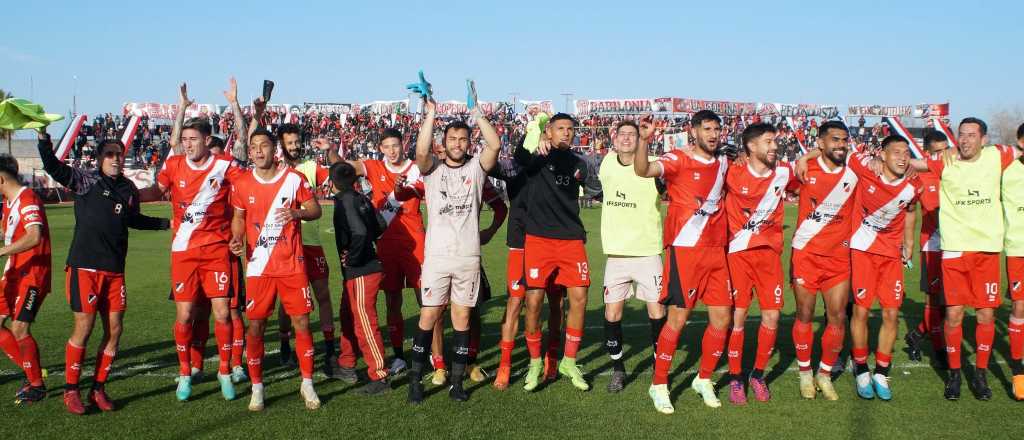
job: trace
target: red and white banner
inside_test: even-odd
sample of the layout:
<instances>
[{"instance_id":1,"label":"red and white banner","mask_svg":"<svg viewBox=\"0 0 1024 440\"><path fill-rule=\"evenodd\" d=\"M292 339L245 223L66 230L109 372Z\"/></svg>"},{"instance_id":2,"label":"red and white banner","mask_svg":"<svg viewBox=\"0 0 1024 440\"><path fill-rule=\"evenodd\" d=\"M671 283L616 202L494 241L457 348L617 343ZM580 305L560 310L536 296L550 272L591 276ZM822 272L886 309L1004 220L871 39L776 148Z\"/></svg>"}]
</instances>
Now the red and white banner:
<instances>
[{"instance_id":1,"label":"red and white banner","mask_svg":"<svg viewBox=\"0 0 1024 440\"><path fill-rule=\"evenodd\" d=\"M948 125L942 121L939 117L933 117L929 120L933 128L945 134L949 143L949 145L955 148L959 146L957 143L956 138Z\"/></svg>"},{"instance_id":2,"label":"red and white banner","mask_svg":"<svg viewBox=\"0 0 1024 440\"><path fill-rule=\"evenodd\" d=\"M147 116L154 119L160 119L173 120L177 113L179 104L163 104L152 102L144 102L142 103L130 102L123 105L122 114L125 116ZM208 117L218 112L218 107L211 104L194 104L185 109L185 117L188 118L204 116Z\"/></svg>"},{"instance_id":3,"label":"red and white banner","mask_svg":"<svg viewBox=\"0 0 1024 440\"><path fill-rule=\"evenodd\" d=\"M574 100L574 110L577 115L585 115L593 113L649 113L654 111L654 99L641 98L639 99L610 99L588 100Z\"/></svg>"},{"instance_id":4,"label":"red and white banner","mask_svg":"<svg viewBox=\"0 0 1024 440\"><path fill-rule=\"evenodd\" d=\"M83 114L73 119L69 124L55 152L56 157L60 160L65 160L75 143L78 135L82 127L87 119L87 115Z\"/></svg>"},{"instance_id":5,"label":"red and white banner","mask_svg":"<svg viewBox=\"0 0 1024 440\"><path fill-rule=\"evenodd\" d=\"M882 120L889 125L893 133L903 137L909 141L909 145L912 155L916 158L923 158L924 156L921 148L909 131L902 123L899 117L887 117Z\"/></svg>"},{"instance_id":6,"label":"red and white banner","mask_svg":"<svg viewBox=\"0 0 1024 440\"><path fill-rule=\"evenodd\" d=\"M130 148L138 129L141 120L139 116L132 116L128 122L122 135L121 140L126 149ZM127 151L124 153L127 154Z\"/></svg>"},{"instance_id":7,"label":"red and white banner","mask_svg":"<svg viewBox=\"0 0 1024 440\"><path fill-rule=\"evenodd\" d=\"M533 107L538 111L550 114L554 114L554 109L552 101L548 100L517 100L516 104L517 108L514 110L518 113L529 113Z\"/></svg>"},{"instance_id":8,"label":"red and white banner","mask_svg":"<svg viewBox=\"0 0 1024 440\"><path fill-rule=\"evenodd\" d=\"M852 105L848 107L848 116L901 117L926 118L941 116L948 116L949 112L949 103L943 103L941 104L894 105Z\"/></svg>"},{"instance_id":9,"label":"red and white banner","mask_svg":"<svg viewBox=\"0 0 1024 440\"><path fill-rule=\"evenodd\" d=\"M444 101L436 103L436 114L447 115L465 114L469 113L467 102L457 101ZM502 102L490 102L478 101L478 105L485 114L490 114L504 110L512 106L508 103Z\"/></svg>"}]
</instances>

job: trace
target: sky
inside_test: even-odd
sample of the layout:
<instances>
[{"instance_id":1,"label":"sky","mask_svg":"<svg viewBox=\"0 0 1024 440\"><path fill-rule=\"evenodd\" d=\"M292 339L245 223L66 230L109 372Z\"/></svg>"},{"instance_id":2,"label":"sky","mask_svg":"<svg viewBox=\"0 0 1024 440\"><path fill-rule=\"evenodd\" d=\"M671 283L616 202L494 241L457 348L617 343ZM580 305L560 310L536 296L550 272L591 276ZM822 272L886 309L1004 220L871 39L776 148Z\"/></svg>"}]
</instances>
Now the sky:
<instances>
[{"instance_id":1,"label":"sky","mask_svg":"<svg viewBox=\"0 0 1024 440\"><path fill-rule=\"evenodd\" d=\"M117 112L125 101L177 102L178 83L186 82L196 102L221 104L229 76L237 77L242 101L258 95L264 78L276 81L273 102L299 104L306 101L352 103L406 98L405 86L423 68L439 99L465 100L465 78L475 79L481 100L508 100L512 92L522 99L551 99L560 110L567 92L580 99L675 97L756 102L902 105L950 101L953 119L973 114L985 117L1000 109L1023 104L1024 2L1007 0L978 2L912 1L810 2L768 1L639 2L609 1L440 1L426 2L340 1L246 2L218 1L70 2L48 1L46 10L33 6L5 9L5 37L0 43L0 88L44 105L49 112L68 114L74 97L79 113Z\"/></svg>"}]
</instances>

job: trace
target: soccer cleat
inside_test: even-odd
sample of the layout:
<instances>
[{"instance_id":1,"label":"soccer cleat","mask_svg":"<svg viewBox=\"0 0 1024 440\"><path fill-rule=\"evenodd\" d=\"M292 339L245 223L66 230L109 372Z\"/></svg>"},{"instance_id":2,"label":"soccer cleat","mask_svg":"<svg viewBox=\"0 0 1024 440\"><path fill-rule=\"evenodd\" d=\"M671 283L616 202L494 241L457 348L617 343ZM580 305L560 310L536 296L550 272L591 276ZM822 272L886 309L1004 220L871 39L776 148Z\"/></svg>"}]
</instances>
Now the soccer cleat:
<instances>
[{"instance_id":1,"label":"soccer cleat","mask_svg":"<svg viewBox=\"0 0 1024 440\"><path fill-rule=\"evenodd\" d=\"M558 372L565 376L569 377L573 386L582 391L588 391L590 387L574 359L568 358L564 358L558 365Z\"/></svg>"},{"instance_id":2,"label":"soccer cleat","mask_svg":"<svg viewBox=\"0 0 1024 440\"><path fill-rule=\"evenodd\" d=\"M813 372L809 371L799 371L800 394L805 399L815 399L817 392L815 386Z\"/></svg>"},{"instance_id":3,"label":"soccer cleat","mask_svg":"<svg viewBox=\"0 0 1024 440\"><path fill-rule=\"evenodd\" d=\"M483 368L478 365L474 364L474 365L469 366L469 379L474 382L478 383L486 381L489 376Z\"/></svg>"},{"instance_id":4,"label":"soccer cleat","mask_svg":"<svg viewBox=\"0 0 1024 440\"><path fill-rule=\"evenodd\" d=\"M424 397L424 388L422 382L417 380L411 380L409 386L408 395L408 399L407 399L410 404L419 404L423 401Z\"/></svg>"},{"instance_id":5,"label":"soccer cleat","mask_svg":"<svg viewBox=\"0 0 1024 440\"><path fill-rule=\"evenodd\" d=\"M871 375L871 379L875 394L880 400L887 401L892 400L892 395L890 386L888 382L888 377L878 373Z\"/></svg>"},{"instance_id":6,"label":"soccer cleat","mask_svg":"<svg viewBox=\"0 0 1024 440\"><path fill-rule=\"evenodd\" d=\"M230 401L236 399L236 394L231 374L217 374L217 378L220 385L221 392L224 399Z\"/></svg>"},{"instance_id":7,"label":"soccer cleat","mask_svg":"<svg viewBox=\"0 0 1024 440\"><path fill-rule=\"evenodd\" d=\"M71 414L82 415L85 413L85 408L81 401L79 391L76 389L72 390L65 390L63 396L63 400L66 408Z\"/></svg>"},{"instance_id":8,"label":"soccer cleat","mask_svg":"<svg viewBox=\"0 0 1024 440\"><path fill-rule=\"evenodd\" d=\"M43 400L47 394L46 386L29 386L18 393L15 402L17 404L34 403Z\"/></svg>"},{"instance_id":9,"label":"soccer cleat","mask_svg":"<svg viewBox=\"0 0 1024 440\"><path fill-rule=\"evenodd\" d=\"M959 400L961 393L961 373L958 369L954 371L950 371L945 385L944 396L947 400Z\"/></svg>"},{"instance_id":10,"label":"soccer cleat","mask_svg":"<svg viewBox=\"0 0 1024 440\"><path fill-rule=\"evenodd\" d=\"M177 379L177 386L175 394L177 399L182 402L187 401L190 396L192 391L191 384L191 376L179 376Z\"/></svg>"},{"instance_id":11,"label":"soccer cleat","mask_svg":"<svg viewBox=\"0 0 1024 440\"><path fill-rule=\"evenodd\" d=\"M17 399L19 395L29 388L31 387L31 386L30 382L26 379L23 378L19 387L15 393L15 398Z\"/></svg>"},{"instance_id":12,"label":"soccer cleat","mask_svg":"<svg viewBox=\"0 0 1024 440\"><path fill-rule=\"evenodd\" d=\"M251 396L250 401L248 406L248 410L256 412L264 410L264 389L262 384L253 384L251 390Z\"/></svg>"},{"instance_id":13,"label":"soccer cleat","mask_svg":"<svg viewBox=\"0 0 1024 440\"><path fill-rule=\"evenodd\" d=\"M355 368L340 367L333 370L333 376L330 378L336 379L349 384L354 384L358 382L358 376L356 372Z\"/></svg>"},{"instance_id":14,"label":"soccer cleat","mask_svg":"<svg viewBox=\"0 0 1024 440\"><path fill-rule=\"evenodd\" d=\"M103 388L99 388L94 387L90 391L87 398L90 403L94 405L102 411L107 412L115 410L115 406Z\"/></svg>"},{"instance_id":15,"label":"soccer cleat","mask_svg":"<svg viewBox=\"0 0 1024 440\"><path fill-rule=\"evenodd\" d=\"M1014 375L1012 378L1013 392L1015 399L1019 401L1024 400L1024 375Z\"/></svg>"},{"instance_id":16,"label":"soccer cleat","mask_svg":"<svg viewBox=\"0 0 1024 440\"><path fill-rule=\"evenodd\" d=\"M511 370L510 366L499 366L496 375L493 385L494 389L503 391L508 387L510 379Z\"/></svg>"},{"instance_id":17,"label":"soccer cleat","mask_svg":"<svg viewBox=\"0 0 1024 440\"><path fill-rule=\"evenodd\" d=\"M543 377L545 381L553 381L557 379L558 371L558 367L556 363L556 358L550 355L546 355L544 358L544 366Z\"/></svg>"},{"instance_id":18,"label":"soccer cleat","mask_svg":"<svg viewBox=\"0 0 1024 440\"><path fill-rule=\"evenodd\" d=\"M870 373L865 372L857 375L855 379L856 389L858 396L863 399L870 400L874 398L875 394Z\"/></svg>"},{"instance_id":19,"label":"soccer cleat","mask_svg":"<svg viewBox=\"0 0 1024 440\"><path fill-rule=\"evenodd\" d=\"M736 405L746 405L747 403L746 390L745 392L744 384L739 380L734 379L730 381L729 386L730 391L729 398L730 402Z\"/></svg>"},{"instance_id":20,"label":"soccer cleat","mask_svg":"<svg viewBox=\"0 0 1024 440\"><path fill-rule=\"evenodd\" d=\"M624 388L624 383L626 375L624 371L612 371L611 379L607 387L607 391L611 393L616 393L621 392Z\"/></svg>"},{"instance_id":21,"label":"soccer cleat","mask_svg":"<svg viewBox=\"0 0 1024 440\"><path fill-rule=\"evenodd\" d=\"M303 380L300 386L300 394L304 401L306 408L310 410L316 410L320 408L321 403L311 380Z\"/></svg>"},{"instance_id":22,"label":"soccer cleat","mask_svg":"<svg viewBox=\"0 0 1024 440\"><path fill-rule=\"evenodd\" d=\"M469 396L467 392L464 389L461 381L456 381L450 386L449 393L449 397L454 401L460 402L464 402L468 400Z\"/></svg>"},{"instance_id":23,"label":"soccer cleat","mask_svg":"<svg viewBox=\"0 0 1024 440\"><path fill-rule=\"evenodd\" d=\"M231 374L231 379L233 383L239 383L244 381L248 379L247 375L244 368L239 365L234 367L233 368Z\"/></svg>"},{"instance_id":24,"label":"soccer cleat","mask_svg":"<svg viewBox=\"0 0 1024 440\"><path fill-rule=\"evenodd\" d=\"M905 336L904 341L906 345L906 351L910 360L913 361L922 361L922 353L920 348L920 344L924 338L924 335L917 331L917 329L910 329Z\"/></svg>"},{"instance_id":25,"label":"soccer cleat","mask_svg":"<svg viewBox=\"0 0 1024 440\"><path fill-rule=\"evenodd\" d=\"M991 389L987 383L987 375L984 369L978 369L976 372L975 378L973 382L973 386L977 399L983 401L987 401L991 399L993 394Z\"/></svg>"},{"instance_id":26,"label":"soccer cleat","mask_svg":"<svg viewBox=\"0 0 1024 440\"><path fill-rule=\"evenodd\" d=\"M393 377L399 375L407 369L407 363L403 359L399 358L395 358L392 362L389 368L388 373L389 377Z\"/></svg>"},{"instance_id":27,"label":"soccer cleat","mask_svg":"<svg viewBox=\"0 0 1024 440\"><path fill-rule=\"evenodd\" d=\"M439 386L444 385L447 381L447 370L441 368L437 368L439 369L435 369L432 375L431 381L434 385Z\"/></svg>"},{"instance_id":28,"label":"soccer cleat","mask_svg":"<svg viewBox=\"0 0 1024 440\"><path fill-rule=\"evenodd\" d=\"M693 380L691 387L703 400L705 405L712 408L717 408L721 407L721 403L715 393L714 384L709 378L702 378L698 377Z\"/></svg>"},{"instance_id":29,"label":"soccer cleat","mask_svg":"<svg viewBox=\"0 0 1024 440\"><path fill-rule=\"evenodd\" d=\"M658 385L652 385L649 389L649 395L653 401L657 411L663 414L674 414L674 408L671 402L668 389L667 384L660 384Z\"/></svg>"},{"instance_id":30,"label":"soccer cleat","mask_svg":"<svg viewBox=\"0 0 1024 440\"><path fill-rule=\"evenodd\" d=\"M376 395L380 394L385 393L391 390L391 387L389 383L386 379L375 381L371 381L362 387L360 390L361 393L367 395Z\"/></svg>"},{"instance_id":31,"label":"soccer cleat","mask_svg":"<svg viewBox=\"0 0 1024 440\"><path fill-rule=\"evenodd\" d=\"M823 396L826 400L833 401L839 400L839 397L833 385L830 374L819 373L815 375L815 385L817 389L821 391Z\"/></svg>"},{"instance_id":32,"label":"soccer cleat","mask_svg":"<svg viewBox=\"0 0 1024 440\"><path fill-rule=\"evenodd\" d=\"M543 360L539 358L535 359L531 359L527 373L524 379L524 391L532 391L537 388L540 382L540 377L543 371Z\"/></svg>"},{"instance_id":33,"label":"soccer cleat","mask_svg":"<svg viewBox=\"0 0 1024 440\"><path fill-rule=\"evenodd\" d=\"M770 391L763 377L749 377L748 381L750 385L754 392L755 400L762 402L766 402L770 400L771 396Z\"/></svg>"}]
</instances>

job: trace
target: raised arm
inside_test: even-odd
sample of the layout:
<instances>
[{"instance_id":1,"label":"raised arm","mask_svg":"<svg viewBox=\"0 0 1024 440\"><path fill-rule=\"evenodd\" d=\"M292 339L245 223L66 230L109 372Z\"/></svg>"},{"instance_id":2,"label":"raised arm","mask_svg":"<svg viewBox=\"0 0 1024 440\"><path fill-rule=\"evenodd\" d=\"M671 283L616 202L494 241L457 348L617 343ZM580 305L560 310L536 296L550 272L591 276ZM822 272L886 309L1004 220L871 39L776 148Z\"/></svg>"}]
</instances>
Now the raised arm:
<instances>
[{"instance_id":1,"label":"raised arm","mask_svg":"<svg viewBox=\"0 0 1024 440\"><path fill-rule=\"evenodd\" d=\"M417 137L416 144L416 164L420 171L424 175L429 174L435 166L436 160L432 152L433 132L436 108L434 102L430 100L423 100L424 114Z\"/></svg>"},{"instance_id":2,"label":"raised arm","mask_svg":"<svg viewBox=\"0 0 1024 440\"><path fill-rule=\"evenodd\" d=\"M262 118L266 108L267 103L261 95L254 100L253 105L254 112L245 137L248 139L255 130L262 125Z\"/></svg>"},{"instance_id":3,"label":"raised arm","mask_svg":"<svg viewBox=\"0 0 1024 440\"><path fill-rule=\"evenodd\" d=\"M194 101L189 99L187 89L187 83L183 83L180 85L179 96L179 105L176 113L171 135L170 140L170 146L175 154L183 154L184 152L180 142L181 134L185 116L186 109L192 105Z\"/></svg>"},{"instance_id":4,"label":"raised arm","mask_svg":"<svg viewBox=\"0 0 1024 440\"><path fill-rule=\"evenodd\" d=\"M248 153L247 149L248 141L248 137L241 134L248 133L248 131L243 113L237 99L237 80L232 76L229 80L229 90L222 92L228 102L233 115L236 136L234 144L232 148L232 156L241 163L246 163L248 160Z\"/></svg>"},{"instance_id":5,"label":"raised arm","mask_svg":"<svg viewBox=\"0 0 1024 440\"><path fill-rule=\"evenodd\" d=\"M661 164L656 161L652 163L649 159L649 147L653 137L654 129L653 118L645 118L641 121L640 128L640 139L638 139L637 149L633 159L634 171L637 176L652 178L661 176L663 172Z\"/></svg>"},{"instance_id":6,"label":"raised arm","mask_svg":"<svg viewBox=\"0 0 1024 440\"><path fill-rule=\"evenodd\" d=\"M312 145L316 148L327 153L329 164L332 165L343 160L338 151L344 146L339 144L338 148L334 148L326 138L320 137L312 140ZM365 167L361 160L345 160L355 168L357 175L365 175Z\"/></svg>"},{"instance_id":7,"label":"raised arm","mask_svg":"<svg viewBox=\"0 0 1024 440\"><path fill-rule=\"evenodd\" d=\"M489 172L496 166L501 147L500 140L494 128L480 110L479 106L476 106L471 113L475 119L485 143L484 149L480 156L480 165L485 172Z\"/></svg>"},{"instance_id":8,"label":"raised arm","mask_svg":"<svg viewBox=\"0 0 1024 440\"><path fill-rule=\"evenodd\" d=\"M54 180L72 191L79 192L81 184L85 181L83 172L66 164L57 158L53 150L53 145L50 137L45 131L45 129L41 129L38 133L38 142L37 147L44 169Z\"/></svg>"}]
</instances>

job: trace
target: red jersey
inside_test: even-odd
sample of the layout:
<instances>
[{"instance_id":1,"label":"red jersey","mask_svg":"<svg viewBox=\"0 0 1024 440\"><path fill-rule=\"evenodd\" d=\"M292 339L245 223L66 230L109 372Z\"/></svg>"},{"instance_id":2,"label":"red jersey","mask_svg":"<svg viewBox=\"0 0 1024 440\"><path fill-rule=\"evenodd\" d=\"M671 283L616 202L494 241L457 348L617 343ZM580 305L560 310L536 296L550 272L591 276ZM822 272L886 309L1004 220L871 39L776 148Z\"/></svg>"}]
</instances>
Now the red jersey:
<instances>
[{"instance_id":1,"label":"red jersey","mask_svg":"<svg viewBox=\"0 0 1024 440\"><path fill-rule=\"evenodd\" d=\"M758 175L747 165L730 165L726 179L727 195L725 202L725 208L729 233L729 253L737 252L758 247L768 247L781 254L783 243L782 227L784 211L782 204L786 191L793 191L799 186L790 165L780 163L776 168L763 175Z\"/></svg>"},{"instance_id":2,"label":"red jersey","mask_svg":"<svg viewBox=\"0 0 1024 440\"><path fill-rule=\"evenodd\" d=\"M420 178L419 169L413 161L408 161L404 167L396 169L380 160L364 160L365 175L372 187L371 200L375 208L381 213L388 225L379 241L394 241L410 243L418 243L423 241L425 233L420 208L421 198L415 197L400 201L395 196L397 180L400 175L406 175L406 185L414 185Z\"/></svg>"},{"instance_id":3,"label":"red jersey","mask_svg":"<svg viewBox=\"0 0 1024 440\"><path fill-rule=\"evenodd\" d=\"M275 212L281 208L299 209L304 202L313 199L312 190L305 177L289 168L279 170L276 176L266 181L255 175L255 170L242 174L233 184L231 203L237 209L245 211L245 228L248 262L246 269L246 277L285 277L305 273L305 269L299 220L294 220L283 224L274 222Z\"/></svg>"},{"instance_id":4,"label":"red jersey","mask_svg":"<svg viewBox=\"0 0 1024 440\"><path fill-rule=\"evenodd\" d=\"M49 293L51 284L51 247L48 223L43 204L31 188L23 187L15 197L4 202L2 212L2 220L4 227L4 245L10 245L25 236L28 226L37 225L41 228L41 235L39 243L33 248L9 256L4 271L3 277L10 282L17 280L24 280Z\"/></svg>"},{"instance_id":5,"label":"red jersey","mask_svg":"<svg viewBox=\"0 0 1024 440\"><path fill-rule=\"evenodd\" d=\"M926 252L932 252L941 251L941 241L938 226L940 177L938 173L929 171L920 173L917 176L921 183L922 187L922 192L919 198L922 215L920 237L921 251Z\"/></svg>"},{"instance_id":6,"label":"red jersey","mask_svg":"<svg viewBox=\"0 0 1024 440\"><path fill-rule=\"evenodd\" d=\"M689 156L680 152L667 152L658 159L662 169L662 176L666 184L670 202L664 228L664 246L691 247L723 247L727 244L726 221L722 208L726 176L729 163L724 157L706 160Z\"/></svg>"},{"instance_id":7,"label":"red jersey","mask_svg":"<svg viewBox=\"0 0 1024 440\"><path fill-rule=\"evenodd\" d=\"M902 178L890 182L883 176L878 176L866 166L873 158L856 152L848 162L848 168L857 174L859 179L852 211L852 234L850 240L850 248L874 254L896 258L900 258L905 228L904 222L908 208L912 209L921 191L922 186L919 180Z\"/></svg>"},{"instance_id":8,"label":"red jersey","mask_svg":"<svg viewBox=\"0 0 1024 440\"><path fill-rule=\"evenodd\" d=\"M830 171L824 164L823 158L807 162L807 180L801 184L798 211L798 224L792 239L792 249L805 250L815 255L849 258L849 240L851 228L852 198L858 179L857 174L845 166Z\"/></svg>"},{"instance_id":9,"label":"red jersey","mask_svg":"<svg viewBox=\"0 0 1024 440\"><path fill-rule=\"evenodd\" d=\"M202 165L195 165L183 155L176 155L167 159L157 176L157 181L170 192L170 199L173 213L171 221L173 236L171 247L172 254L194 249L213 244L227 244L230 238L230 224L232 213L229 202L230 184L245 172L234 165L231 157L226 155L216 156L211 155Z\"/></svg>"}]
</instances>

